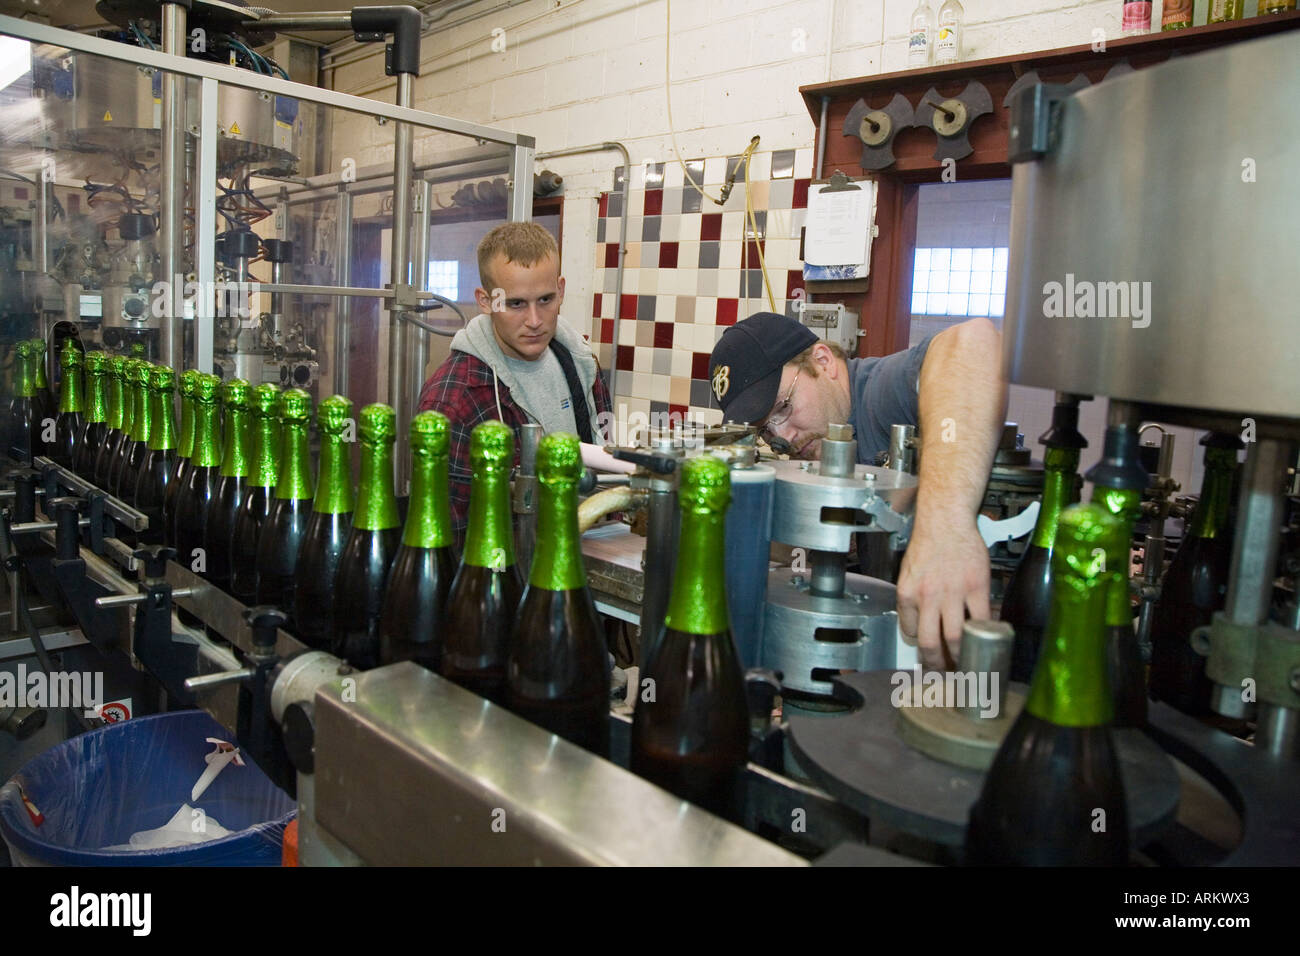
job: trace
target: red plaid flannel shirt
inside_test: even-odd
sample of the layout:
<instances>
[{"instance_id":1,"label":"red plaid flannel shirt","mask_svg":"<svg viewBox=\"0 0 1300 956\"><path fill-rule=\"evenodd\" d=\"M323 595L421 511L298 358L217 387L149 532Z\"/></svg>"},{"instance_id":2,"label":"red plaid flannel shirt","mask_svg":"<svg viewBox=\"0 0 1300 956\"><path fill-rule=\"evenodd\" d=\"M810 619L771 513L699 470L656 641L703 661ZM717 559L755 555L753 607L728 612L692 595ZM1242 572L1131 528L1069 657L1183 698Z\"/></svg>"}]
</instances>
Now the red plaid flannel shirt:
<instances>
[{"instance_id":1,"label":"red plaid flannel shirt","mask_svg":"<svg viewBox=\"0 0 1300 956\"><path fill-rule=\"evenodd\" d=\"M420 394L419 411L436 410L447 416L451 424L449 455L450 506L458 551L463 551L464 536L468 518L471 473L469 459L471 430L478 424L498 417L493 371L487 363L465 352L453 349L448 357L426 382ZM516 436L515 467L519 464L519 428L530 420L527 415L512 399L508 388L503 383L499 388L501 419L514 430ZM608 412L611 407L609 391L598 367L592 393L597 414ZM598 422L592 420L593 432Z\"/></svg>"}]
</instances>

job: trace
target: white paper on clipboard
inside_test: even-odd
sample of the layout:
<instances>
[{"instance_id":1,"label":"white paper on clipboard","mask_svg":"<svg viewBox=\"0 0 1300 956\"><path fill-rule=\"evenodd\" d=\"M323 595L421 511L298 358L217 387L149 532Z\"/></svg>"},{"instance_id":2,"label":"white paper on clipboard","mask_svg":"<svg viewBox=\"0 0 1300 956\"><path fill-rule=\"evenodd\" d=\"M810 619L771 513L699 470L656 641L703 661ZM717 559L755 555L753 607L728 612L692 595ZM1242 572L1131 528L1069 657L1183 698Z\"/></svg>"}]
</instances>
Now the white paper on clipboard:
<instances>
[{"instance_id":1,"label":"white paper on clipboard","mask_svg":"<svg viewBox=\"0 0 1300 956\"><path fill-rule=\"evenodd\" d=\"M855 183L858 189L824 192L828 184L810 185L804 249L804 262L817 266L866 266L869 256L870 238L874 220L875 183L869 179Z\"/></svg>"}]
</instances>

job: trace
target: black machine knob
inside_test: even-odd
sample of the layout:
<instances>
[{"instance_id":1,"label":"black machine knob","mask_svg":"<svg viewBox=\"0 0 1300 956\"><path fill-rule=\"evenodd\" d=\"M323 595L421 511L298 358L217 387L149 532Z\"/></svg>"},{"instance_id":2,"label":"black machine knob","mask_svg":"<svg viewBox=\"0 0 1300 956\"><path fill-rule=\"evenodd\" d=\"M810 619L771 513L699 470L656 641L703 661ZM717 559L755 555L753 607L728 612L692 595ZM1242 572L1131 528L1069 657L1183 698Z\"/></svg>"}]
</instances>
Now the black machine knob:
<instances>
[{"instance_id":1,"label":"black machine knob","mask_svg":"<svg viewBox=\"0 0 1300 956\"><path fill-rule=\"evenodd\" d=\"M158 545L152 545L137 549L133 553L133 557L144 563L146 579L161 579L165 577L166 567L167 562L177 556L174 548Z\"/></svg>"},{"instance_id":2,"label":"black machine knob","mask_svg":"<svg viewBox=\"0 0 1300 956\"><path fill-rule=\"evenodd\" d=\"M245 618L252 628L254 645L264 652L273 652L277 641L277 631L287 622L287 615L275 607L268 605L260 605L245 610Z\"/></svg>"},{"instance_id":3,"label":"black machine knob","mask_svg":"<svg viewBox=\"0 0 1300 956\"><path fill-rule=\"evenodd\" d=\"M271 239L263 239L262 244L265 248L267 261L275 263L291 262L293 255L293 244L291 240Z\"/></svg>"}]
</instances>

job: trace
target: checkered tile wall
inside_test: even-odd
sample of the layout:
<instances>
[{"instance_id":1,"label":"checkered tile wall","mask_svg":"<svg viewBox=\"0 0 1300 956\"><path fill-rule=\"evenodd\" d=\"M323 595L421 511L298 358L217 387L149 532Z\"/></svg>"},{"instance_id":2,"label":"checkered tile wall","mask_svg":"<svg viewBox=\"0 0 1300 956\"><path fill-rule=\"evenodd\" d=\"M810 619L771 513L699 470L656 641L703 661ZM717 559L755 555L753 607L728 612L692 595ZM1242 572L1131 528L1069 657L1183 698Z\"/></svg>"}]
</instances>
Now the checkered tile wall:
<instances>
[{"instance_id":1,"label":"checkered tile wall","mask_svg":"<svg viewBox=\"0 0 1300 956\"><path fill-rule=\"evenodd\" d=\"M743 165L727 202L720 206L687 183L681 165L675 161L634 168L629 198L628 237L622 296L615 296L622 209L622 169L616 171L613 189L600 196L592 312L602 368L618 367L616 402L632 413L674 413L710 424L722 420L708 386L708 356L725 327L755 312L772 310L759 265L759 250L764 257L775 311L791 314L795 290L803 287L798 235L805 221L812 160L810 148L755 154L750 161L749 184L756 229L748 223ZM709 196L719 196L729 172L742 162L735 156L690 160L684 165ZM614 316L620 318L617 344L614 340Z\"/></svg>"}]
</instances>

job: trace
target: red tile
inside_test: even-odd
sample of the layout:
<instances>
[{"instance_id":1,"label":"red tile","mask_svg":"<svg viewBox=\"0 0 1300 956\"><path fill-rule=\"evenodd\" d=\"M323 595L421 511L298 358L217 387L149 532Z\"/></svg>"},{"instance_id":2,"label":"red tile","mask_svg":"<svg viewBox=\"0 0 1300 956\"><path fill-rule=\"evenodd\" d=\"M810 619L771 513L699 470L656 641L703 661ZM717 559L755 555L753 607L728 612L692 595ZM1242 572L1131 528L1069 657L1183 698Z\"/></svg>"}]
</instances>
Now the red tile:
<instances>
[{"instance_id":1,"label":"red tile","mask_svg":"<svg viewBox=\"0 0 1300 956\"><path fill-rule=\"evenodd\" d=\"M602 193L599 195L598 206L598 213L599 217L606 217L608 214L608 205L609 193Z\"/></svg>"},{"instance_id":2,"label":"red tile","mask_svg":"<svg viewBox=\"0 0 1300 956\"><path fill-rule=\"evenodd\" d=\"M722 217L722 213L709 213L703 215L701 229L701 241L714 240L720 240Z\"/></svg>"},{"instance_id":3,"label":"red tile","mask_svg":"<svg viewBox=\"0 0 1300 956\"><path fill-rule=\"evenodd\" d=\"M737 322L738 304L738 298L719 298L717 304L717 325L733 325Z\"/></svg>"},{"instance_id":4,"label":"red tile","mask_svg":"<svg viewBox=\"0 0 1300 956\"><path fill-rule=\"evenodd\" d=\"M600 318L602 305L602 293L595 293L593 297L593 312L592 314L594 318Z\"/></svg>"},{"instance_id":5,"label":"red tile","mask_svg":"<svg viewBox=\"0 0 1300 956\"><path fill-rule=\"evenodd\" d=\"M792 299L796 297L796 290L804 290L804 282L802 270L787 270L787 284L785 298Z\"/></svg>"},{"instance_id":6,"label":"red tile","mask_svg":"<svg viewBox=\"0 0 1300 956\"><path fill-rule=\"evenodd\" d=\"M632 371L634 367L634 346L623 346L621 345L617 347L617 369L621 371Z\"/></svg>"},{"instance_id":7,"label":"red tile","mask_svg":"<svg viewBox=\"0 0 1300 956\"><path fill-rule=\"evenodd\" d=\"M673 344L674 324L670 322L654 322L654 338L653 343L656 348L671 348Z\"/></svg>"},{"instance_id":8,"label":"red tile","mask_svg":"<svg viewBox=\"0 0 1300 956\"><path fill-rule=\"evenodd\" d=\"M678 420L685 422L689 413L688 405L670 404L669 409L670 415L675 416L674 420Z\"/></svg>"},{"instance_id":9,"label":"red tile","mask_svg":"<svg viewBox=\"0 0 1300 956\"><path fill-rule=\"evenodd\" d=\"M709 365L710 355L707 353L695 352L692 356L692 368L691 377L694 379L709 379Z\"/></svg>"},{"instance_id":10,"label":"red tile","mask_svg":"<svg viewBox=\"0 0 1300 956\"><path fill-rule=\"evenodd\" d=\"M607 243L605 250L605 268L617 268L618 264L619 248L619 243Z\"/></svg>"},{"instance_id":11,"label":"red tile","mask_svg":"<svg viewBox=\"0 0 1300 956\"><path fill-rule=\"evenodd\" d=\"M742 255L747 256L748 260L742 259L742 268L747 261L748 268L760 268L760 251L765 254L766 252L764 239L756 240L751 239L746 241Z\"/></svg>"},{"instance_id":12,"label":"red tile","mask_svg":"<svg viewBox=\"0 0 1300 956\"><path fill-rule=\"evenodd\" d=\"M798 209L807 207L809 186L811 181L810 179L796 179L794 183L793 202L792 208Z\"/></svg>"},{"instance_id":13,"label":"red tile","mask_svg":"<svg viewBox=\"0 0 1300 956\"><path fill-rule=\"evenodd\" d=\"M633 294L624 294L620 297L619 318L635 320L637 316L637 296Z\"/></svg>"},{"instance_id":14,"label":"red tile","mask_svg":"<svg viewBox=\"0 0 1300 956\"><path fill-rule=\"evenodd\" d=\"M645 191L645 198L644 215L649 216L662 214L663 193L663 189L653 189Z\"/></svg>"},{"instance_id":15,"label":"red tile","mask_svg":"<svg viewBox=\"0 0 1300 956\"><path fill-rule=\"evenodd\" d=\"M660 243L659 268L676 268L678 264L679 243L674 241Z\"/></svg>"},{"instance_id":16,"label":"red tile","mask_svg":"<svg viewBox=\"0 0 1300 956\"><path fill-rule=\"evenodd\" d=\"M612 343L614 331L614 319L601 319L601 337L600 341L603 343Z\"/></svg>"}]
</instances>

